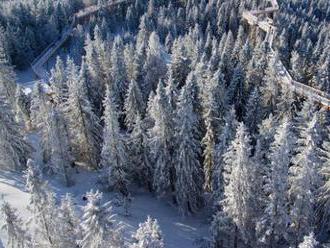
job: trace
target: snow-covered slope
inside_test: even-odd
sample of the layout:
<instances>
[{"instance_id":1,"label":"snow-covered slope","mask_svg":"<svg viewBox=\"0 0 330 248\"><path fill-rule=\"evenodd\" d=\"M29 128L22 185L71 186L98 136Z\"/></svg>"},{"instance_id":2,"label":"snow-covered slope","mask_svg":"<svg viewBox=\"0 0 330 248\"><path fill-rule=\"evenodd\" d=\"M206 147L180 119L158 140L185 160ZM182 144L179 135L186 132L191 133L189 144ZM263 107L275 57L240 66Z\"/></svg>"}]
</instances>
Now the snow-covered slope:
<instances>
[{"instance_id":1,"label":"snow-covered slope","mask_svg":"<svg viewBox=\"0 0 330 248\"><path fill-rule=\"evenodd\" d=\"M144 222L148 215L159 220L158 221L164 236L166 247L173 248L181 247L184 248L194 247L194 242L198 239L207 235L208 229L207 219L202 213L198 216L184 218L180 216L176 209L163 200L159 200L148 193L141 190L132 191L131 215L127 217L123 215L123 211L122 207L114 207L114 210L117 215L117 219L122 222L126 227L127 239L131 236L133 231L137 229L139 223ZM30 214L26 207L28 203L29 195L25 192L24 179L22 175L14 172L8 172L0 171L0 193L4 199L0 198L0 203L4 200L8 201L11 205L18 209L24 220L28 219ZM78 211L85 203L82 198L85 192L90 190L98 188L97 181L99 175L95 172L82 171L75 175L76 185L69 188L64 187L58 182L54 180L49 181L50 188L55 191L58 198L68 193L73 194ZM114 195L107 192L104 196L105 200L113 200ZM0 238L4 240L5 238L3 231L0 231ZM4 220L0 216L0 225L2 226Z\"/></svg>"}]
</instances>

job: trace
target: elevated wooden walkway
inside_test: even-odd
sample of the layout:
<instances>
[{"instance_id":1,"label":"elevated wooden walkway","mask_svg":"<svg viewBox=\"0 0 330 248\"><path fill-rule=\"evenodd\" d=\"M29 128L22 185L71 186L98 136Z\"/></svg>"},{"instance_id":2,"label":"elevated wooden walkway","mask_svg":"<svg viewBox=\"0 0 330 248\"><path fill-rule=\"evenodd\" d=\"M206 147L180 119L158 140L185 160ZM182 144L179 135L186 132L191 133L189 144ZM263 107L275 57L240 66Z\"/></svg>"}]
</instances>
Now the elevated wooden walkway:
<instances>
[{"instance_id":1,"label":"elevated wooden walkway","mask_svg":"<svg viewBox=\"0 0 330 248\"><path fill-rule=\"evenodd\" d=\"M309 99L322 105L330 109L330 95L325 92L321 91L317 89L294 80L288 71L285 67L280 59L276 59L275 68L280 83L285 84L289 87L288 88L299 95ZM276 29L271 18L267 17L260 17L260 15L264 15L276 13L279 9L279 4L278 6L277 0L268 0L272 6L265 9L266 10L261 10L243 11L243 18L252 26L256 26L265 32L266 32L266 39L270 47L270 52L269 59L277 55L273 48L273 41L275 37Z\"/></svg>"},{"instance_id":2,"label":"elevated wooden walkway","mask_svg":"<svg viewBox=\"0 0 330 248\"><path fill-rule=\"evenodd\" d=\"M73 32L75 27L79 21L85 18L93 15L98 12L102 8L107 8L115 6L120 4L129 2L129 0L119 0L115 1L110 1L103 6L94 5L84 8L86 9L81 10L74 15L71 22L69 26L67 26L59 38L55 40L46 48L44 50L31 64L33 70L36 75L45 83L49 81L49 75L47 71L44 66L47 62L65 42L66 42Z\"/></svg>"}]
</instances>

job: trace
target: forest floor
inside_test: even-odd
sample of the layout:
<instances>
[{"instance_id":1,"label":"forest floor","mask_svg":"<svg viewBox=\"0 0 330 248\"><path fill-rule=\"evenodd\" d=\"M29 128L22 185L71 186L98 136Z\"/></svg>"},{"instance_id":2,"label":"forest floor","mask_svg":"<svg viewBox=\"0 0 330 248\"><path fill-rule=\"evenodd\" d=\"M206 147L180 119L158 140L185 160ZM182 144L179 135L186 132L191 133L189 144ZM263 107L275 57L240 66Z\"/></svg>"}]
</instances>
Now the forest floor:
<instances>
[{"instance_id":1,"label":"forest floor","mask_svg":"<svg viewBox=\"0 0 330 248\"><path fill-rule=\"evenodd\" d=\"M133 232L138 228L138 224L145 221L148 215L158 220L161 229L165 240L166 247L171 248L189 248L196 247L195 242L203 238L208 236L209 228L209 211L205 210L194 216L182 217L177 210L171 203L165 199L158 199L150 193L138 187L131 187L131 192L132 200L129 209L130 215L126 217L124 209L120 204L116 204L116 194L105 192L103 194L104 201L113 201L113 211L116 215L116 219L122 223L125 228L125 238L129 240ZM100 172L90 171L79 169L79 171L74 173L73 177L75 184L70 187L65 187L58 178L45 178L48 182L50 189L54 191L58 200L68 193L72 195L78 213L81 213L82 207L87 203L83 199L84 194L93 189L94 191L98 189L102 192L102 185L99 184ZM0 206L3 201L9 202L12 206L16 208L24 221L28 221L31 214L27 209L29 199L29 195L25 189L25 179L22 173L3 171L0 170ZM28 138L35 150L32 156L36 164L41 164L41 150L39 146L39 135L35 134L30 134ZM3 216L0 215L0 239L5 240L5 234L1 227L3 224Z\"/></svg>"},{"instance_id":2,"label":"forest floor","mask_svg":"<svg viewBox=\"0 0 330 248\"><path fill-rule=\"evenodd\" d=\"M164 200L158 199L143 190L136 189L132 193L132 201L129 209L130 215L125 217L123 207L113 204L113 210L116 215L116 219L121 222L125 228L126 238L130 238L133 232L138 228L138 224L145 221L148 215L158 220L161 229L165 240L166 247L171 248L176 248L180 247L185 248L195 247L194 243L198 240L208 235L209 226L207 222L206 213L201 213L197 215L188 217L182 217L172 205ZM17 208L23 220L27 221L31 215L27 208L29 199L29 195L25 190L25 180L20 173L0 171L0 202L5 201L9 202L13 207ZM75 185L71 187L63 187L60 182L54 179L49 181L49 186L56 194L57 199L61 199L67 193L72 194L78 213L86 203L83 199L85 192L99 188L97 182L99 174L95 172L80 171L79 174L74 174ZM104 200L116 202L116 196L111 193L104 193ZM0 238L5 241L5 234L3 230L0 230ZM3 223L2 215L0 218L0 227Z\"/></svg>"}]
</instances>

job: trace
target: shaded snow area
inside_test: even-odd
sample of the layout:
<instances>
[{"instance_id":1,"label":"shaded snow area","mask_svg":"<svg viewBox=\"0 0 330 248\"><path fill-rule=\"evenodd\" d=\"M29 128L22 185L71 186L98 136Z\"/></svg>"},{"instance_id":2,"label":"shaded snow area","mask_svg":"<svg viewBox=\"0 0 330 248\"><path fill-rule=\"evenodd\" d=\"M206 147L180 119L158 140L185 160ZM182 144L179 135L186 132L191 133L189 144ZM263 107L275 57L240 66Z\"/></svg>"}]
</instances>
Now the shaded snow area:
<instances>
[{"instance_id":1,"label":"shaded snow area","mask_svg":"<svg viewBox=\"0 0 330 248\"><path fill-rule=\"evenodd\" d=\"M132 200L130 210L130 216L125 216L123 207L116 203L116 194L104 192L103 197L104 201L112 201L113 205L113 210L116 215L117 220L121 222L125 226L126 234L126 238L130 239L132 234L138 228L138 224L145 221L148 215L157 219L164 237L165 244L167 248L185 248L196 247L195 242L204 237L208 236L209 226L207 215L202 212L198 215L187 217L182 217L178 212L178 210L165 200L156 198L151 194L141 189L135 188L131 188ZM30 213L27 209L29 199L29 195L25 190L25 179L22 173L4 171L0 171L0 205L4 200L9 202L13 207L17 208L19 213L25 222L29 219ZM75 182L74 186L70 187L63 186L60 181L53 178L45 178L48 182L51 190L55 192L57 199L61 199L66 193L70 193L73 197L78 212L80 212L82 207L87 203L82 199L86 192L98 189L102 192L102 186L98 183L101 174L97 172L85 171L80 169L73 177ZM41 158L39 143L39 136L35 134L30 134L29 139L35 150L33 157L36 162L40 164ZM5 241L5 235L0 228L0 238ZM0 215L0 226L3 226L3 216Z\"/></svg>"},{"instance_id":2,"label":"shaded snow area","mask_svg":"<svg viewBox=\"0 0 330 248\"><path fill-rule=\"evenodd\" d=\"M176 209L163 200L159 200L155 198L148 193L138 190L132 193L132 202L130 210L131 215L127 217L123 215L123 208L114 204L113 209L118 220L121 221L126 228L126 237L130 238L133 232L138 228L138 224L145 221L148 215L159 220L158 221L161 229L164 236L166 247L173 248L184 248L195 247L195 241L208 234L208 224L204 215L189 217L185 217L180 216ZM0 171L0 195L3 195L0 201L6 200L14 207L18 209L24 220L28 220L30 213L26 208L29 198L29 194L25 192L25 180L22 175L14 172L8 172ZM85 192L91 189L98 189L97 183L99 175L94 172L82 171L75 175L75 185L69 188L64 187L58 182L53 180L48 182L51 188L59 199L67 193L71 193L74 198L78 212L86 202L82 199ZM104 198L106 201L111 200L114 202L115 195L110 193L104 193ZM5 238L3 231L0 231L0 237L3 241ZM0 224L2 227L4 217L0 217Z\"/></svg>"},{"instance_id":3,"label":"shaded snow area","mask_svg":"<svg viewBox=\"0 0 330 248\"><path fill-rule=\"evenodd\" d=\"M27 95L31 92L34 85L36 81L40 80L35 74L32 69L32 67L27 67L26 69L20 70L16 69L15 71L16 75L16 80L17 84L18 84L25 88L24 90ZM50 59L46 64L46 69L50 74L51 69L55 66L56 62L56 57L58 56L65 61L67 57L66 50L64 49L59 49L59 51L53 55Z\"/></svg>"}]
</instances>

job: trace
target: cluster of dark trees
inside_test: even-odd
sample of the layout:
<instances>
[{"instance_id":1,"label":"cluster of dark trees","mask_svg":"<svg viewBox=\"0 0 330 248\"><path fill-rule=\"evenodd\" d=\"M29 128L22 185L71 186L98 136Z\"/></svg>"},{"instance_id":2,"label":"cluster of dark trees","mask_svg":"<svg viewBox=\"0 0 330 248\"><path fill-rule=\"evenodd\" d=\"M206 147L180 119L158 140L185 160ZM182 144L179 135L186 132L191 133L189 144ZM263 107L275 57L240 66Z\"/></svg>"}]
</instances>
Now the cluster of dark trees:
<instances>
[{"instance_id":1,"label":"cluster of dark trees","mask_svg":"<svg viewBox=\"0 0 330 248\"><path fill-rule=\"evenodd\" d=\"M0 114L9 113L1 117L5 126L13 125L15 117L9 109L11 105L15 106L16 119L23 120L40 131L43 154L43 171L63 178L67 186L74 182L71 165L74 161L81 166L104 172L103 184L106 188L120 192L125 199L129 196L129 185L139 184L160 197L171 197L183 215L198 212L206 203L212 202L214 216L212 222L212 245L218 247L317 247L317 239L322 242L329 238L330 224L330 154L329 113L318 105L296 95L278 80L275 61L281 59L295 79L329 93L330 59L330 2L325 0L311 1L280 1L280 12L274 17L278 30L275 46L279 54L270 58L268 44L264 42L265 34L253 27L249 27L241 18L242 10L266 7L259 1L221 0L155 1L136 0L132 3L109 10L104 8L84 26L79 26L70 45L70 56L64 61L58 58L48 86L36 84L29 101L17 92L19 102L13 100L13 90L9 90ZM1 165L13 168L22 168L28 156L28 145L16 128L5 132L20 139L19 145L11 139L0 139L10 146L14 159L10 163L1 161ZM4 69L11 67L3 60ZM10 77L2 73L0 79Z\"/></svg>"},{"instance_id":2,"label":"cluster of dark trees","mask_svg":"<svg viewBox=\"0 0 330 248\"><path fill-rule=\"evenodd\" d=\"M23 68L30 65L33 59L49 44L61 34L70 21L70 19L79 9L83 7L83 2L80 0L59 0L54 1L50 0L42 0L38 1L30 0L23 1L19 0L9 1L5 0L0 2L0 39L4 41L4 46L6 47L8 58L19 68Z\"/></svg>"}]
</instances>

